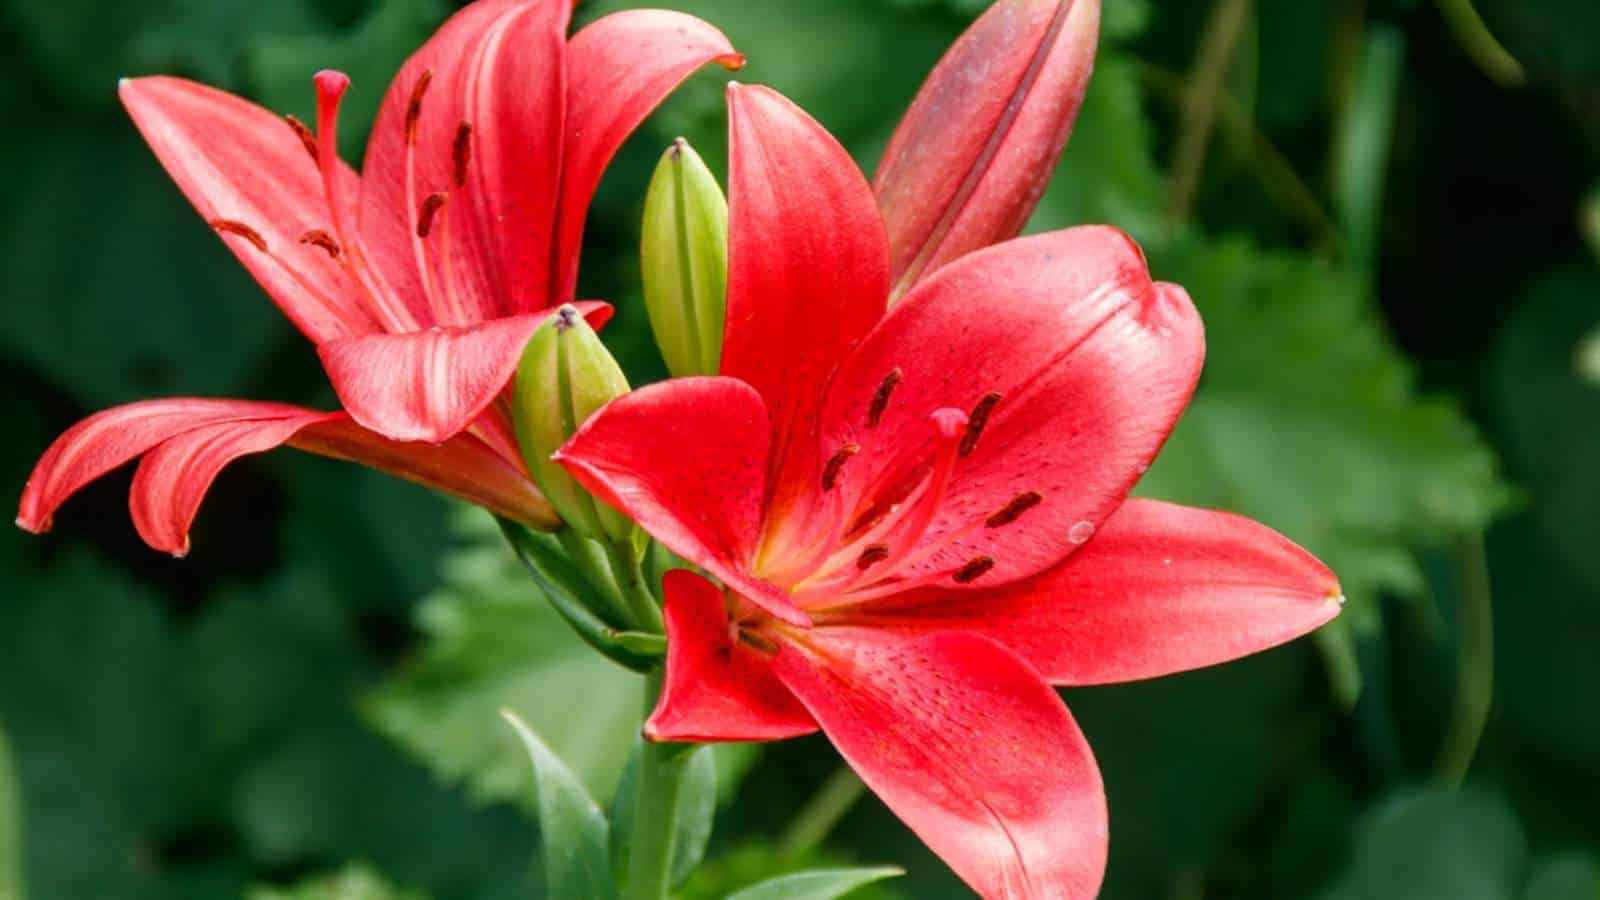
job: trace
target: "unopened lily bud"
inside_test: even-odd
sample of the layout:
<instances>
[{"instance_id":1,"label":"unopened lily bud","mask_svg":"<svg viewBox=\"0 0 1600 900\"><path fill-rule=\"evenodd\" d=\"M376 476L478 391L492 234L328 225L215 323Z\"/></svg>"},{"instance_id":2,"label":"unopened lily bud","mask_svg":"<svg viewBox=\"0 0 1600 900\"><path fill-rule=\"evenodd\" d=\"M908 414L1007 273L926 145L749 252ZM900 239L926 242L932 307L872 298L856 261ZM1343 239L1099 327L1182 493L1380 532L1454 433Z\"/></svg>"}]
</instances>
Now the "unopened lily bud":
<instances>
[{"instance_id":1,"label":"unopened lily bud","mask_svg":"<svg viewBox=\"0 0 1600 900\"><path fill-rule=\"evenodd\" d=\"M641 254L645 300L656 341L673 376L714 375L719 371L726 303L728 224L728 206L720 186L700 156L680 137L665 153L651 181L645 203Z\"/></svg>"},{"instance_id":2,"label":"unopened lily bud","mask_svg":"<svg viewBox=\"0 0 1600 900\"><path fill-rule=\"evenodd\" d=\"M1036 207L1067 142L1092 72L1098 35L1101 0L998 0L962 35L933 70L895 132L879 166L874 186L889 233L895 298L955 258L1019 235Z\"/></svg>"},{"instance_id":3,"label":"unopened lily bud","mask_svg":"<svg viewBox=\"0 0 1600 900\"><path fill-rule=\"evenodd\" d=\"M620 367L577 308L569 304L561 307L530 339L518 369L515 386L515 431L523 456L534 481L565 522L585 537L622 540L632 537L633 525L625 516L591 496L551 457L596 410L631 389Z\"/></svg>"}]
</instances>

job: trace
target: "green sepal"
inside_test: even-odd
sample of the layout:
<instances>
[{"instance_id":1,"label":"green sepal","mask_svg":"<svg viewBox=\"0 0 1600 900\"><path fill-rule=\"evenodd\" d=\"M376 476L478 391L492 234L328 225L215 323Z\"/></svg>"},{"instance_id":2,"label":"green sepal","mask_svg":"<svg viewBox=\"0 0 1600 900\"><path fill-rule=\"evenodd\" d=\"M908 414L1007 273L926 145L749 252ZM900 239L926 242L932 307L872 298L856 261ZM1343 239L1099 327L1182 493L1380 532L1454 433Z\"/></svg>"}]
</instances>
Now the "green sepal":
<instances>
[{"instance_id":1,"label":"green sepal","mask_svg":"<svg viewBox=\"0 0 1600 900\"><path fill-rule=\"evenodd\" d=\"M512 712L503 709L501 713L523 741L533 765L544 879L549 897L614 898L617 894L609 862L609 826L604 815L577 778L548 746Z\"/></svg>"},{"instance_id":2,"label":"green sepal","mask_svg":"<svg viewBox=\"0 0 1600 900\"><path fill-rule=\"evenodd\" d=\"M543 533L537 533L509 520L497 519L519 559L557 612L585 642L608 658L633 671L647 673L660 666L665 649L664 641L659 645L661 652L654 652L655 644L640 640L639 633L632 633L612 627L594 612L603 602L588 585L564 553L558 539Z\"/></svg>"}]
</instances>

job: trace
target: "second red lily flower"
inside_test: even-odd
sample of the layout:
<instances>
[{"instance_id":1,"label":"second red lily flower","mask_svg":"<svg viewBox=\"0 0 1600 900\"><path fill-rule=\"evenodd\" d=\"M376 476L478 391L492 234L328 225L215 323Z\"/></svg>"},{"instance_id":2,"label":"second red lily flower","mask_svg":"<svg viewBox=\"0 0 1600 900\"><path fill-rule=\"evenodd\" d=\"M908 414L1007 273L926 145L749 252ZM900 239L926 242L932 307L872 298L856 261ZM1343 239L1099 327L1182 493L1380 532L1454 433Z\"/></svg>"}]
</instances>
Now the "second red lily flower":
<instances>
[{"instance_id":1,"label":"second red lily flower","mask_svg":"<svg viewBox=\"0 0 1600 900\"><path fill-rule=\"evenodd\" d=\"M666 688L645 730L654 740L769 740L824 730L869 786L984 897L1089 898L1097 891L1107 854L1104 792L1089 747L1050 684L1088 684L1146 678L1235 658L1297 637L1337 615L1338 582L1318 561L1271 530L1234 516L1126 498L1186 405L1200 373L1204 341L1198 316L1182 288L1151 282L1141 251L1120 231L1094 226L1012 241L951 261L912 288L891 312L891 245L872 192L842 147L798 108L767 88L730 88L730 270L722 376L680 379L638 390L604 407L557 456L586 486L722 584L689 572L670 572L665 586L669 649Z\"/></svg>"}]
</instances>

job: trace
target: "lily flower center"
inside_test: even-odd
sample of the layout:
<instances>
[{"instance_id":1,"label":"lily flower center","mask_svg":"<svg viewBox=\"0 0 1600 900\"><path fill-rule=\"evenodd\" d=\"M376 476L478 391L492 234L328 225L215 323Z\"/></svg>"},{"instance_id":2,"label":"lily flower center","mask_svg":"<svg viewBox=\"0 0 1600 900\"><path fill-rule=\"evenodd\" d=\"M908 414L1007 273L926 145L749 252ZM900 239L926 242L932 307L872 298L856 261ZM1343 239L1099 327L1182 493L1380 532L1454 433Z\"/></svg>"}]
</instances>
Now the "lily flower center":
<instances>
[{"instance_id":1,"label":"lily flower center","mask_svg":"<svg viewBox=\"0 0 1600 900\"><path fill-rule=\"evenodd\" d=\"M904 377L898 367L886 375L867 405L859 440L838 445L822 466L817 487L822 499L811 506L809 528L795 530L811 537L788 548L767 548L753 574L786 591L799 607L813 614L841 610L917 588L938 584L967 585L984 578L997 564L993 556L979 555L931 567L929 562L946 557L950 548L982 532L1010 526L1044 501L1038 490L1020 492L1003 505L952 529L945 522L935 535L929 532L946 505L962 459L975 451L994 411L1004 398L997 392L984 393L969 411L947 406L927 414L924 437L878 466L873 454L892 451L873 445L872 439ZM847 478L850 468L869 465L870 479Z\"/></svg>"},{"instance_id":2,"label":"lily flower center","mask_svg":"<svg viewBox=\"0 0 1600 900\"><path fill-rule=\"evenodd\" d=\"M419 310L430 319L425 326L464 326L474 324L472 312L464 301L454 268L456 255L448 225L448 209L451 195L467 188L473 153L473 126L467 122L459 123L448 145L452 164L448 184L425 184L415 159L424 100L433 79L432 69L421 72L413 86L403 125L405 132L404 174L409 233L422 292L421 304L408 304L381 270L369 264L349 216L358 207L352 192L353 182L341 172L337 143L337 126L340 103L351 82L345 74L325 69L313 78L318 103L315 130L291 115L284 118L317 168L326 200L328 220L325 226L311 229L298 238L303 249L292 252L323 253L339 264L367 301L367 308L386 332L398 334L424 330ZM247 222L220 218L209 223L219 231L243 237L292 277L310 295L329 303L325 293L304 277L290 252L270 246L259 230Z\"/></svg>"}]
</instances>

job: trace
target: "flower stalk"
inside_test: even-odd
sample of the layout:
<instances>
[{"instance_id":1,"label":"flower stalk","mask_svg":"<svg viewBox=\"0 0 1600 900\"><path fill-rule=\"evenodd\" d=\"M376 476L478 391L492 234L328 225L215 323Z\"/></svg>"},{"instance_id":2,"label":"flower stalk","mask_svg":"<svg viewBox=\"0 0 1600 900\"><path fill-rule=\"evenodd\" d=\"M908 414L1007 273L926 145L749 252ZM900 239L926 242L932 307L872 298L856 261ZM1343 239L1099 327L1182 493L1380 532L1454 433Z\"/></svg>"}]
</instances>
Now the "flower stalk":
<instances>
[{"instance_id":1,"label":"flower stalk","mask_svg":"<svg viewBox=\"0 0 1600 900\"><path fill-rule=\"evenodd\" d=\"M628 858L628 868L621 890L621 900L665 900L671 887L672 866L676 847L680 799L691 754L687 750L694 745L658 743L645 740L640 747L636 802ZM659 699L664 681L664 673L659 669L646 676L645 710L653 709Z\"/></svg>"}]
</instances>

